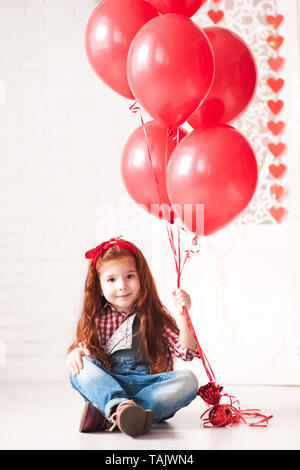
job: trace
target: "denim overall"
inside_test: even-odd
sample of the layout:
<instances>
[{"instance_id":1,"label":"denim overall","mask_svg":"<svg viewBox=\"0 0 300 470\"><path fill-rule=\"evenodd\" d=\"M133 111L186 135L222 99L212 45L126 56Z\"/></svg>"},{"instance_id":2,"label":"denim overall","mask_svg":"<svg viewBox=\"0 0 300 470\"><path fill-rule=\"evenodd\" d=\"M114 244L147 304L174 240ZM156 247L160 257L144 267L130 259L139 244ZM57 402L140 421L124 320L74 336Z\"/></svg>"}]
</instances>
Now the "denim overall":
<instances>
[{"instance_id":1,"label":"denim overall","mask_svg":"<svg viewBox=\"0 0 300 470\"><path fill-rule=\"evenodd\" d=\"M135 334L139 327L139 321L137 317L133 321L132 334L132 347L128 349L120 349L111 354L112 367L108 372L100 361L89 356L82 356L83 367L77 376L70 373L70 381L74 389L78 391L83 398L95 405L109 418L115 408L119 403L133 399L136 404L141 406L145 409L150 409L154 411L154 422L162 421L171 417L180 409L186 406L197 396L198 382L194 374L188 370L179 370L154 374L150 374L150 366L145 359L139 357L139 334Z\"/></svg>"}]
</instances>

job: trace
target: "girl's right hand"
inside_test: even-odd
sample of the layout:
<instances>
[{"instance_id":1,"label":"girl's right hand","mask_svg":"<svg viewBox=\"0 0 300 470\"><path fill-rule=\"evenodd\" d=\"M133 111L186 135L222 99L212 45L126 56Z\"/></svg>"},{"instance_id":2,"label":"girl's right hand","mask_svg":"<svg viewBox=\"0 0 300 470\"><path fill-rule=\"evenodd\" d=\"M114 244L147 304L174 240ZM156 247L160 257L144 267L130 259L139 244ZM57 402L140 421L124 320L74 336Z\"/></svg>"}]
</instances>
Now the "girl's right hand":
<instances>
[{"instance_id":1,"label":"girl's right hand","mask_svg":"<svg viewBox=\"0 0 300 470\"><path fill-rule=\"evenodd\" d=\"M82 348L74 348L68 355L66 359L66 365L68 370L75 375L79 374L80 370L83 368L83 364L82 357L84 354L85 356L87 351Z\"/></svg>"}]
</instances>

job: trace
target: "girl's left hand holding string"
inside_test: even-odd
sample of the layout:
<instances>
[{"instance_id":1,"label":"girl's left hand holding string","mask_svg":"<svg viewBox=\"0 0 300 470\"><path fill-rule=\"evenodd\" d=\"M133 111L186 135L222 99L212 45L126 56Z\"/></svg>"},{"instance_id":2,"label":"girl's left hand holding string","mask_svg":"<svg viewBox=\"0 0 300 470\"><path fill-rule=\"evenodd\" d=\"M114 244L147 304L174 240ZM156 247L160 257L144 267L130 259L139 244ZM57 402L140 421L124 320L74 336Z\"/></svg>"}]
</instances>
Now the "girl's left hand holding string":
<instances>
[{"instance_id":1,"label":"girl's left hand holding string","mask_svg":"<svg viewBox=\"0 0 300 470\"><path fill-rule=\"evenodd\" d=\"M183 310L183 306L184 308L185 306L188 311L191 307L191 299L188 293L182 289L178 288L172 292L174 305L178 314L180 315L184 315Z\"/></svg>"}]
</instances>

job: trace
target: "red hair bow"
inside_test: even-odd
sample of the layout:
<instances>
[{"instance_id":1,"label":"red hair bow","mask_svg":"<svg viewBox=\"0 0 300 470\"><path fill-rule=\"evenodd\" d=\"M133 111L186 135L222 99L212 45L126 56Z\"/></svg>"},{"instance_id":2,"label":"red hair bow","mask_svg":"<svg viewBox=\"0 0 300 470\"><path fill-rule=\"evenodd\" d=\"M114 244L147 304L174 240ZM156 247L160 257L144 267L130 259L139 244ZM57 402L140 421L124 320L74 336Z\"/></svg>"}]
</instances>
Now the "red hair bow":
<instances>
[{"instance_id":1,"label":"red hair bow","mask_svg":"<svg viewBox=\"0 0 300 470\"><path fill-rule=\"evenodd\" d=\"M85 253L85 258L94 260L93 261L93 266L95 267L96 262L100 254L111 246L116 245L124 248L131 251L135 255L136 251L131 244L123 240L119 239L123 236L118 236L120 237L112 238L107 241L103 242L95 248L91 249Z\"/></svg>"}]
</instances>

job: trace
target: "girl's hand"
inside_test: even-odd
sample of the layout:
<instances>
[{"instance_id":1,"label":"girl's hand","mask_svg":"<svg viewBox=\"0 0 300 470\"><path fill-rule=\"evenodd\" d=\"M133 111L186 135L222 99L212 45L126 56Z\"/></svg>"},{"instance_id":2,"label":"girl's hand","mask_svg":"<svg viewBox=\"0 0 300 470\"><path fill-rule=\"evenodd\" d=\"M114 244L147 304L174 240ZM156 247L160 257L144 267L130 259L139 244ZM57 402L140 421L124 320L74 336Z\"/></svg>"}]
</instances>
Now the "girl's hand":
<instances>
[{"instance_id":1,"label":"girl's hand","mask_svg":"<svg viewBox=\"0 0 300 470\"><path fill-rule=\"evenodd\" d=\"M80 371L83 367L82 356L84 355L88 355L89 351L87 349L81 348L74 348L68 355L66 359L66 365L68 370L75 375L79 374Z\"/></svg>"},{"instance_id":2,"label":"girl's hand","mask_svg":"<svg viewBox=\"0 0 300 470\"><path fill-rule=\"evenodd\" d=\"M191 299L188 293L181 289L178 288L172 292L174 305L178 314L180 315L184 315L183 310L183 306L184 308L185 306L188 311L191 307Z\"/></svg>"}]
</instances>

